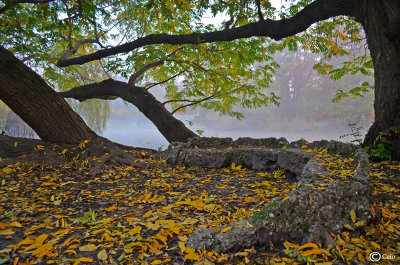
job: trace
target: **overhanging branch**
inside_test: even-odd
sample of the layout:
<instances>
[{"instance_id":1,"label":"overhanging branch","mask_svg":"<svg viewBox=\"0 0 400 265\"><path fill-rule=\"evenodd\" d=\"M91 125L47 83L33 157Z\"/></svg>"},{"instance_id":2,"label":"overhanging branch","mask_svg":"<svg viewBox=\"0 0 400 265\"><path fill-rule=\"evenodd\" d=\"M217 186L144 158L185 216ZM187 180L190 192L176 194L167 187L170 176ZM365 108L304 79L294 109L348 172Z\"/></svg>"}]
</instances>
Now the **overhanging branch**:
<instances>
[{"instance_id":1,"label":"overhanging branch","mask_svg":"<svg viewBox=\"0 0 400 265\"><path fill-rule=\"evenodd\" d=\"M91 61L122 53L126 53L141 47L154 44L170 44L174 45L183 44L195 44L225 41L229 41L242 38L247 38L255 36L267 36L279 40L285 37L294 35L305 30L314 23L320 21L325 20L331 17L342 15L354 15L357 10L355 10L355 0L316 0L298 13L290 19L276 20L272 20L268 19L252 23L239 27L212 32L204 33L196 33L180 35L160 34L152 34L121 45L109 48L103 49L93 53L74 58L69 58L73 53L67 51L57 63L58 66L63 67L79 64L83 64Z\"/></svg>"}]
</instances>

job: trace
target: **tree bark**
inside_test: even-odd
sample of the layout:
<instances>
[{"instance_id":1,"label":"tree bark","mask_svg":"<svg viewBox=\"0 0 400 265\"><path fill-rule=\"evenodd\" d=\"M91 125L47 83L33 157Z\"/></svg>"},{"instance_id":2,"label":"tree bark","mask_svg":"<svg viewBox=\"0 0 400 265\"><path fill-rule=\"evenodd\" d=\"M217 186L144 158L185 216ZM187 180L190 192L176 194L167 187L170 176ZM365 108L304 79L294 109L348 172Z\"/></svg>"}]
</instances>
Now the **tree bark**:
<instances>
[{"instance_id":1,"label":"tree bark","mask_svg":"<svg viewBox=\"0 0 400 265\"><path fill-rule=\"evenodd\" d=\"M363 146L367 146L371 145L380 133L392 127L400 126L400 15L400 0L385 0L379 1L369 0L365 0L360 8L362 14L358 19L363 26L367 36L368 46L374 63L375 87L375 100L374 104L375 116L375 121L369 130L364 140ZM399 157L400 149L395 146L395 156Z\"/></svg>"},{"instance_id":2,"label":"tree bark","mask_svg":"<svg viewBox=\"0 0 400 265\"><path fill-rule=\"evenodd\" d=\"M230 41L242 38L248 38L256 36L267 36L276 40L279 40L285 37L291 36L304 31L314 23L336 16L343 15L348 15L352 16L358 11L356 7L357 0L315 0L295 15L288 19L276 20L266 19L244 25L239 27L226 29L212 32L175 35L167 34L153 34L139 38L131 42L100 50L93 53L73 58L69 58L77 52L77 47L73 47L66 51L56 64L61 67L79 64L83 64L91 61L122 53L126 53L144 46L156 44L196 44L217 42L224 41Z\"/></svg>"},{"instance_id":3,"label":"tree bark","mask_svg":"<svg viewBox=\"0 0 400 265\"><path fill-rule=\"evenodd\" d=\"M40 138L46 141L56 143L78 143L87 139L96 138L97 136L85 123L79 115L73 111L66 101L60 96L37 74L14 56L11 52L0 46L0 99L7 105L37 133Z\"/></svg>"},{"instance_id":4,"label":"tree bark","mask_svg":"<svg viewBox=\"0 0 400 265\"><path fill-rule=\"evenodd\" d=\"M130 85L129 84L111 79L109 79L101 82L74 88L68 91L58 93L65 98L73 98L79 100L84 100L94 98L102 98L119 97L135 105L146 117L150 119L164 137L170 142L178 141L182 142L186 142L188 138L198 136L185 126L184 123L174 117L154 96L145 89L141 87Z\"/></svg>"}]
</instances>

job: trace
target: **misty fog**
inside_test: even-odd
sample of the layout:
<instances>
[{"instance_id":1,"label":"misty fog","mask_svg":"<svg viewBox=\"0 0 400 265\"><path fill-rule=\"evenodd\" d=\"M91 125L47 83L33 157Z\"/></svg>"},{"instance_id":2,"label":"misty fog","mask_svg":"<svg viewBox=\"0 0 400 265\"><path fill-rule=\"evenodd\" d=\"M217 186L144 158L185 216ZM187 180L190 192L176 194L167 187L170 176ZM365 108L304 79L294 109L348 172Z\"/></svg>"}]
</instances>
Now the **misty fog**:
<instances>
[{"instance_id":1,"label":"misty fog","mask_svg":"<svg viewBox=\"0 0 400 265\"><path fill-rule=\"evenodd\" d=\"M290 141L297 140L301 138L311 141L320 139L350 141L354 140L354 133L345 137L340 137L352 133L349 123L360 129L355 131L363 136L374 120L372 91L358 98L349 97L336 104L332 102L337 90L347 91L365 81L373 83L373 78L359 74L347 76L335 81L324 75L320 75L312 68L321 59L316 55L300 51L295 53L286 51L273 56L281 66L276 74L270 87L262 89L267 93L273 91L280 97L280 105L267 106L256 109L244 109L236 106L235 110L244 114L245 118L241 120L228 116L220 116L219 113L194 106L196 108L186 108L184 112L173 115L184 122L188 128L202 136L231 137L235 139L239 137L252 137L256 138L275 137L284 137ZM119 99L110 101L98 100L89 100L82 103L67 99L73 109L79 113L90 127L98 133L109 139L119 143L131 146L158 149L165 149L169 144L154 125L134 106ZM37 138L36 134L0 101L0 133L7 134L12 136L33 137ZM164 101L164 93L162 88L156 87L150 91L159 101ZM329 63L338 65L347 58L341 58Z\"/></svg>"}]
</instances>

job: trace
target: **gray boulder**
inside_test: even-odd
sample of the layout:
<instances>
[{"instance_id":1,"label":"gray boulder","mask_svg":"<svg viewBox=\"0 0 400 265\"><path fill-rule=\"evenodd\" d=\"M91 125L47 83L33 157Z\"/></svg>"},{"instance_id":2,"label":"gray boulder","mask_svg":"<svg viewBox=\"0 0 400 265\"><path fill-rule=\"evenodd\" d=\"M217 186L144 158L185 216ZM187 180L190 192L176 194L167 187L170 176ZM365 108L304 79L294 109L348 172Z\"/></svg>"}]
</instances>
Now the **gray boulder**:
<instances>
[{"instance_id":1,"label":"gray boulder","mask_svg":"<svg viewBox=\"0 0 400 265\"><path fill-rule=\"evenodd\" d=\"M257 139L248 137L241 137L236 140L235 141L236 146L253 147L262 147L260 146L271 148L281 148L289 143L286 139L282 137L278 139L273 137L267 138L261 138Z\"/></svg>"}]
</instances>

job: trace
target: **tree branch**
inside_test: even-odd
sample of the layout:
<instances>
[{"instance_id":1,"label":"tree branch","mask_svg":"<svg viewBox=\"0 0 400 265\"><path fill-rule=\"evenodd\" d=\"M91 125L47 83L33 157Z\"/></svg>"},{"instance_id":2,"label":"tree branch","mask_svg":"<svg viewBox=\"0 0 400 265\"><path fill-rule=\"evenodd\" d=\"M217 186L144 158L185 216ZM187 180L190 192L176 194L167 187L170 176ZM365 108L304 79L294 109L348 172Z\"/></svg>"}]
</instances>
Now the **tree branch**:
<instances>
[{"instance_id":1,"label":"tree branch","mask_svg":"<svg viewBox=\"0 0 400 265\"><path fill-rule=\"evenodd\" d=\"M162 102L163 105L174 102L198 102L195 100L189 100L185 99L182 99L178 100L168 100L164 102Z\"/></svg>"},{"instance_id":2,"label":"tree branch","mask_svg":"<svg viewBox=\"0 0 400 265\"><path fill-rule=\"evenodd\" d=\"M231 9L229 10L230 16L230 20L226 22L225 23L225 29L229 29L232 24L233 24L234 20L233 10Z\"/></svg>"},{"instance_id":3,"label":"tree branch","mask_svg":"<svg viewBox=\"0 0 400 265\"><path fill-rule=\"evenodd\" d=\"M159 61L151 63L148 64L142 67L136 72L130 76L128 83L130 85L135 85L135 84L138 80L138 79L143 73L149 69L157 66L162 65L164 64L164 60L159 60Z\"/></svg>"},{"instance_id":4,"label":"tree branch","mask_svg":"<svg viewBox=\"0 0 400 265\"><path fill-rule=\"evenodd\" d=\"M154 96L142 87L135 86L131 86L126 83L110 79L108 79L99 83L95 83L74 88L65 92L59 92L60 95L64 97L73 98L80 100L84 100L92 98L119 97L126 101L131 103L137 107L147 118L149 118L169 142L178 141L185 141L189 138L197 135L189 129L180 121L175 118Z\"/></svg>"},{"instance_id":5,"label":"tree branch","mask_svg":"<svg viewBox=\"0 0 400 265\"><path fill-rule=\"evenodd\" d=\"M179 107L171 112L172 116L175 112L179 111L179 110L189 106L195 105L207 100L214 98L217 94L214 94L210 96L202 99L200 100L194 101L191 103L184 105L180 107Z\"/></svg>"},{"instance_id":6,"label":"tree branch","mask_svg":"<svg viewBox=\"0 0 400 265\"><path fill-rule=\"evenodd\" d=\"M68 58L77 52L77 51L81 45L88 43L96 43L103 47L103 46L98 39L84 39L76 42L76 43L72 48L72 44L70 48L66 53L65 51L64 55L60 58L60 60L64 60ZM112 48L107 48L110 49Z\"/></svg>"},{"instance_id":7,"label":"tree branch","mask_svg":"<svg viewBox=\"0 0 400 265\"><path fill-rule=\"evenodd\" d=\"M161 65L163 65L165 61L175 61L170 59L166 59L164 60L160 60L156 62L150 63L146 65L141 68L136 72L130 76L128 83L130 85L134 85L139 81L139 77L143 75L145 71L149 70L151 68ZM167 57L169 57L173 55L180 50L184 48L182 47L179 48L167 55Z\"/></svg>"},{"instance_id":8,"label":"tree branch","mask_svg":"<svg viewBox=\"0 0 400 265\"><path fill-rule=\"evenodd\" d=\"M225 41L231 41L236 39L253 37L254 36L268 36L275 40L279 40L285 37L294 35L305 30L314 23L334 16L343 15L351 15L356 14L356 0L316 0L298 13L290 19L274 20L267 19L231 29L226 29L214 32L186 34L182 35L158 34L152 34L121 45L105 49L86 55L74 58L68 58L73 54L70 50L65 53L57 63L58 66L63 67L79 64L83 64L91 61L122 53L126 53L141 47L154 44L170 44L174 45L183 44L195 44L216 42Z\"/></svg>"},{"instance_id":9,"label":"tree branch","mask_svg":"<svg viewBox=\"0 0 400 265\"><path fill-rule=\"evenodd\" d=\"M186 69L182 71L177 74L174 75L167 79L157 83L152 83L146 86L145 87L146 90L148 90L153 87L157 85L159 85L167 82L171 80L180 75L186 71Z\"/></svg>"},{"instance_id":10,"label":"tree branch","mask_svg":"<svg viewBox=\"0 0 400 265\"><path fill-rule=\"evenodd\" d=\"M122 82L116 81L112 79L109 79L99 83L94 83L77 87L75 87L68 91L62 92L58 92L59 95L65 98L72 98L76 99L80 101L84 101L88 99L98 98L103 99L113 99L116 97L121 97L123 90L126 90L127 84Z\"/></svg>"},{"instance_id":11,"label":"tree branch","mask_svg":"<svg viewBox=\"0 0 400 265\"><path fill-rule=\"evenodd\" d=\"M264 19L261 8L260 0L256 0L256 2L258 14L260 21L264 21Z\"/></svg>"}]
</instances>

